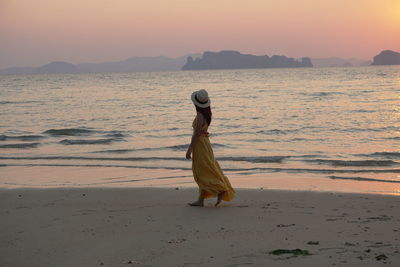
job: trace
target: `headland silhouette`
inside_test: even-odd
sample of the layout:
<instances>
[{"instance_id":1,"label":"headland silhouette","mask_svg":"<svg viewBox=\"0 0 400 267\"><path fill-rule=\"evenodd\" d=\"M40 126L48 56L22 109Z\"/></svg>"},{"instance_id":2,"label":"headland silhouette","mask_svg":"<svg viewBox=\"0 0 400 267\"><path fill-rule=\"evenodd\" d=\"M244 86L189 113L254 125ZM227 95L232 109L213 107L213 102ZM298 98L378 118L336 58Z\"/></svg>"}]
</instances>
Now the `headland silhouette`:
<instances>
[{"instance_id":1,"label":"headland silhouette","mask_svg":"<svg viewBox=\"0 0 400 267\"><path fill-rule=\"evenodd\" d=\"M298 60L284 56L273 55L272 58L266 55L262 56L258 56L249 54L242 54L237 51L221 51L219 52L204 52L201 58L193 59L190 55L187 59L187 63L182 67L182 70L196 70L219 69L236 69L259 68L285 68L308 67L313 67L311 60L307 57L304 57Z\"/></svg>"},{"instance_id":2,"label":"headland silhouette","mask_svg":"<svg viewBox=\"0 0 400 267\"><path fill-rule=\"evenodd\" d=\"M400 53L390 50L384 50L374 57L372 62L371 65L400 65Z\"/></svg>"}]
</instances>

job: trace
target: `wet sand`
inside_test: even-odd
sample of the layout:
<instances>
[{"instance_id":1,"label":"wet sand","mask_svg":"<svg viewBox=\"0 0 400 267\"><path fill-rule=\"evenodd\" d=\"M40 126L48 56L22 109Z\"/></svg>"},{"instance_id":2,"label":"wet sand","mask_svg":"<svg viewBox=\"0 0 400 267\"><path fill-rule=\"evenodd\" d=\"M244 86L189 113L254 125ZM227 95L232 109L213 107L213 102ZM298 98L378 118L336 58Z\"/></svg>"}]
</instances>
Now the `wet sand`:
<instances>
[{"instance_id":1,"label":"wet sand","mask_svg":"<svg viewBox=\"0 0 400 267\"><path fill-rule=\"evenodd\" d=\"M198 190L187 188L131 188L75 189L64 188L60 189L0 189L0 266L382 266L400 266L400 197L383 195L281 191L253 189L237 189L237 197L231 202L225 202L217 208L213 207L214 199L207 201L205 208L190 207L186 204L196 198Z\"/></svg>"}]
</instances>

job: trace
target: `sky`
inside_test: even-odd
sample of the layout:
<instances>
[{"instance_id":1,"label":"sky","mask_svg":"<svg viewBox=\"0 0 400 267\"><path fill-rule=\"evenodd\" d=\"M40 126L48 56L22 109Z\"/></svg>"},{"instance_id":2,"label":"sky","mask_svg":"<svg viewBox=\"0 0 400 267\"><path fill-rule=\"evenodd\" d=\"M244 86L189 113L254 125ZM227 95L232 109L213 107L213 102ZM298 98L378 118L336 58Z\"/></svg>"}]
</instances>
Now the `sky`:
<instances>
[{"instance_id":1,"label":"sky","mask_svg":"<svg viewBox=\"0 0 400 267\"><path fill-rule=\"evenodd\" d=\"M0 0L0 69L9 67L38 66L54 61L65 61L73 63L116 61L135 56L163 56L175 57L206 51L235 50L256 55L284 55L292 57L351 57L369 59L383 50L388 49L400 52L400 0Z\"/></svg>"}]
</instances>

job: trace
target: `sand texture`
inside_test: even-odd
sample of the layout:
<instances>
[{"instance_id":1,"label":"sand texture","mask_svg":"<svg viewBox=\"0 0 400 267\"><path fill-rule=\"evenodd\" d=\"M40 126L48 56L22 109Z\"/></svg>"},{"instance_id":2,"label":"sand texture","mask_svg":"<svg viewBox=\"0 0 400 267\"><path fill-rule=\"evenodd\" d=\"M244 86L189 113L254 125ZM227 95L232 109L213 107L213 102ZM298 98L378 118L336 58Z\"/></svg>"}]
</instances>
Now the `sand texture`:
<instances>
[{"instance_id":1,"label":"sand texture","mask_svg":"<svg viewBox=\"0 0 400 267\"><path fill-rule=\"evenodd\" d=\"M215 209L212 205L214 200L207 201L206 208L189 207L186 203L196 199L197 191L193 189L154 189L150 188L124 189L93 189L0 189L0 266L194 266L400 266L400 198L396 196L364 195L356 194L277 191L267 190L237 190L237 197L231 202L225 202Z\"/></svg>"}]
</instances>

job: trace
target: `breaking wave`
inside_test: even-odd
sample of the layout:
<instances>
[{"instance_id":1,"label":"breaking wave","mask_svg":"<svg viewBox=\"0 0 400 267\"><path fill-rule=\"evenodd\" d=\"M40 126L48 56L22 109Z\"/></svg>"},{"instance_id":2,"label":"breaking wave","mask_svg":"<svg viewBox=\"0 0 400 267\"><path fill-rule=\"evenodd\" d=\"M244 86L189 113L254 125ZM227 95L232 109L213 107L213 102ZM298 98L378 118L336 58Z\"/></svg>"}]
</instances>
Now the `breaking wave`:
<instances>
[{"instance_id":1,"label":"breaking wave","mask_svg":"<svg viewBox=\"0 0 400 267\"><path fill-rule=\"evenodd\" d=\"M45 138L44 136L38 135L24 135L16 136L0 135L0 141L13 140L28 141L33 140L37 140Z\"/></svg>"},{"instance_id":2,"label":"breaking wave","mask_svg":"<svg viewBox=\"0 0 400 267\"><path fill-rule=\"evenodd\" d=\"M65 128L63 129L51 129L44 132L42 133L47 134L53 136L74 136L87 135L95 131L89 129L83 128Z\"/></svg>"},{"instance_id":3,"label":"breaking wave","mask_svg":"<svg viewBox=\"0 0 400 267\"><path fill-rule=\"evenodd\" d=\"M66 145L86 145L105 144L109 144L116 141L120 141L120 139L110 138L106 138L108 139L82 139L78 140L70 139L65 139L59 142L60 143Z\"/></svg>"},{"instance_id":4,"label":"breaking wave","mask_svg":"<svg viewBox=\"0 0 400 267\"><path fill-rule=\"evenodd\" d=\"M331 176L327 176L331 179L349 180L361 181L374 182L378 182L395 183L400 183L400 181L393 180L381 179L368 178L360 177L349 177Z\"/></svg>"},{"instance_id":5,"label":"breaking wave","mask_svg":"<svg viewBox=\"0 0 400 267\"><path fill-rule=\"evenodd\" d=\"M348 166L355 167L357 166L362 167L374 166L379 167L383 167L392 166L400 164L400 163L390 160L330 160L317 159L313 160L305 160L305 161L314 163L323 164L329 164L327 165L346 167Z\"/></svg>"},{"instance_id":6,"label":"breaking wave","mask_svg":"<svg viewBox=\"0 0 400 267\"><path fill-rule=\"evenodd\" d=\"M0 148L7 149L21 149L34 148L39 146L41 144L39 143L19 143L15 144L6 144L0 145Z\"/></svg>"}]
</instances>

